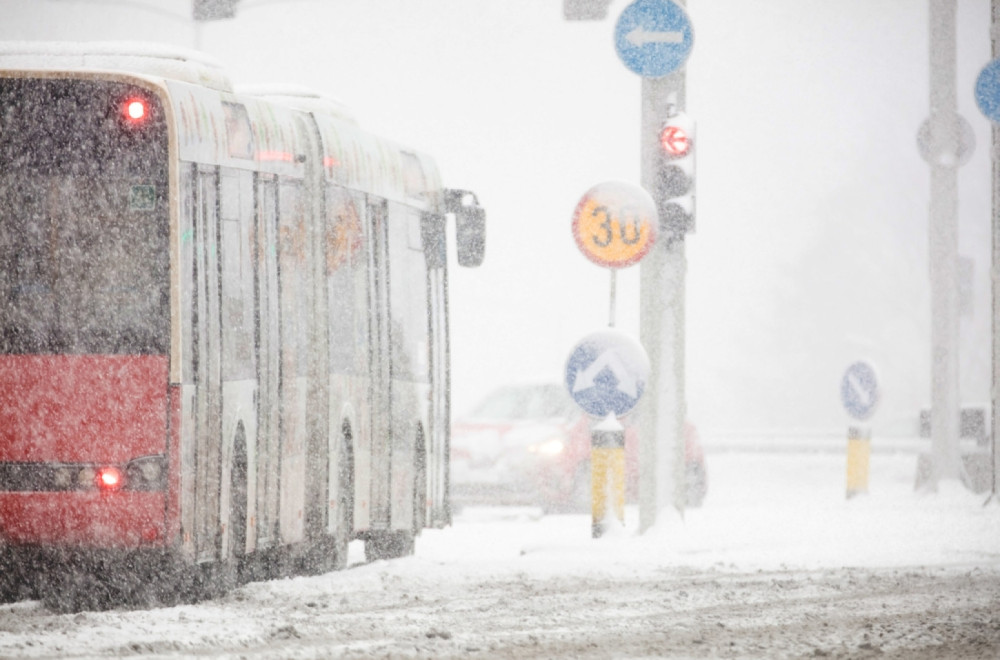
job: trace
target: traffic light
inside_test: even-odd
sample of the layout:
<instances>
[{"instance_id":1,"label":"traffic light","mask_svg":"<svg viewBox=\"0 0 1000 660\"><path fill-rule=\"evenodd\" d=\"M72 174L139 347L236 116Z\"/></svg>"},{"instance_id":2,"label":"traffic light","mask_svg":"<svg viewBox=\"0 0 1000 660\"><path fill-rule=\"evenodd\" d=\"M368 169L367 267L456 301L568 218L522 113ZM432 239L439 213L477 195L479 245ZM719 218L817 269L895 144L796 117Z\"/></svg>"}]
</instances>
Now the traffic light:
<instances>
[{"instance_id":1,"label":"traffic light","mask_svg":"<svg viewBox=\"0 0 1000 660\"><path fill-rule=\"evenodd\" d=\"M686 232L694 230L695 218L694 192L695 188L695 123L684 112L674 112L661 128L658 137L658 159L656 173L654 198L657 205L660 231L667 236L681 236Z\"/></svg>"},{"instance_id":2,"label":"traffic light","mask_svg":"<svg viewBox=\"0 0 1000 660\"><path fill-rule=\"evenodd\" d=\"M193 17L195 21L206 21L223 19L235 17L236 7L239 0L193 0Z\"/></svg>"}]
</instances>

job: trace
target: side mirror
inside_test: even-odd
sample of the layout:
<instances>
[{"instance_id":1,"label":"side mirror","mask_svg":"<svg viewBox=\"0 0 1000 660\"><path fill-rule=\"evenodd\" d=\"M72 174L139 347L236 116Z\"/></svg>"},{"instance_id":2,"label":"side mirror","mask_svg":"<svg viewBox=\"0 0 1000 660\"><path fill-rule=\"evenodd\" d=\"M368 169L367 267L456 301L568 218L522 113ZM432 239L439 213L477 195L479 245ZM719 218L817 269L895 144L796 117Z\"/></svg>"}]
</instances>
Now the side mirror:
<instances>
[{"instance_id":1,"label":"side mirror","mask_svg":"<svg viewBox=\"0 0 1000 660\"><path fill-rule=\"evenodd\" d=\"M477 197L469 191L455 190L447 190L445 200L447 212L454 214L456 219L456 247L459 266L468 267L477 267L482 264L485 254L485 211L479 204Z\"/></svg>"}]
</instances>

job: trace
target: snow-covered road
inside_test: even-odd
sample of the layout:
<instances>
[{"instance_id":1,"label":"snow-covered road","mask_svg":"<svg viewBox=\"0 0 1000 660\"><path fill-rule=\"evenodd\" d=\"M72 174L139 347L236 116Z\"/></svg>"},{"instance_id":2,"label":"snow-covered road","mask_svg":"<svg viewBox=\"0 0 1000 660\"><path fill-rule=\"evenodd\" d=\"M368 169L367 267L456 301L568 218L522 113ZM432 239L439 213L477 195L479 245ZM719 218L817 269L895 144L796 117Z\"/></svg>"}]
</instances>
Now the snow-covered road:
<instances>
[{"instance_id":1,"label":"snow-covered road","mask_svg":"<svg viewBox=\"0 0 1000 660\"><path fill-rule=\"evenodd\" d=\"M352 545L352 568L339 573L247 585L216 601L153 610L52 614L35 601L0 606L0 657L212 657L216 658L451 657L489 658L802 657L1000 658L1000 507L947 482L935 496L914 493L915 453L873 453L869 495L846 500L844 493L844 456L837 453L709 452L710 490L704 507L667 519L644 536L635 534L636 510L628 510L625 531L593 541L588 516L542 516L533 509L478 509L461 512L452 528L427 531L419 538L416 557L364 565L360 545Z\"/></svg>"}]
</instances>

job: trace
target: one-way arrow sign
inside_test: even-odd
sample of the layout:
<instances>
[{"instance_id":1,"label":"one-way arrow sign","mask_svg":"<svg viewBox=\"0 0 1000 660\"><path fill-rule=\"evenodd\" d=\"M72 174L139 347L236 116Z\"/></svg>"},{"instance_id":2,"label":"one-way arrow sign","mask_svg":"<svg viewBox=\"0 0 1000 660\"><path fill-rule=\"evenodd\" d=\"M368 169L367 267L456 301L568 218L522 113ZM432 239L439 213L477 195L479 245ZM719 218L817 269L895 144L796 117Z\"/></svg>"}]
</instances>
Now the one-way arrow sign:
<instances>
[{"instance_id":1,"label":"one-way arrow sign","mask_svg":"<svg viewBox=\"0 0 1000 660\"><path fill-rule=\"evenodd\" d=\"M689 19L683 8L671 0L636 0L622 11L615 28L615 44L617 53L628 68L642 76L653 78L665 76L680 68L687 59L693 44L693 30Z\"/></svg>"},{"instance_id":2,"label":"one-way arrow sign","mask_svg":"<svg viewBox=\"0 0 1000 660\"><path fill-rule=\"evenodd\" d=\"M858 361L850 365L844 374L841 383L841 400L848 413L853 417L862 421L871 417L879 401L879 391L876 373L872 365L864 361Z\"/></svg>"},{"instance_id":3,"label":"one-way arrow sign","mask_svg":"<svg viewBox=\"0 0 1000 660\"><path fill-rule=\"evenodd\" d=\"M570 355L566 365L565 381L568 391L579 406L590 415L604 417L612 413L621 417L633 409L643 394L649 373L648 357L640 344L625 334L612 329L591 333L578 343Z\"/></svg>"}]
</instances>

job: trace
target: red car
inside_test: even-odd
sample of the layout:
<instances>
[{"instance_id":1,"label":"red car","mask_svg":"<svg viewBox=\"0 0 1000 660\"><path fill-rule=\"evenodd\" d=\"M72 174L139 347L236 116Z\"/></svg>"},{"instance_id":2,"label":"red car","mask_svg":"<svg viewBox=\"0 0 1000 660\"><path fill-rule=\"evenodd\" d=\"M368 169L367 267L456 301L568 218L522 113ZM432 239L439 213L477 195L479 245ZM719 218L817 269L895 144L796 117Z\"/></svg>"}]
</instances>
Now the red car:
<instances>
[{"instance_id":1,"label":"red car","mask_svg":"<svg viewBox=\"0 0 1000 660\"><path fill-rule=\"evenodd\" d=\"M453 427L451 446L451 499L457 510L465 505L536 505L548 512L585 512L590 510L590 429L593 422L572 400L561 384L544 384L503 386L489 395L468 415L456 421ZM707 476L703 452L692 424L685 424L687 506L700 506L707 492ZM638 487L638 438L635 415L625 417L626 501L636 502Z\"/></svg>"}]
</instances>

